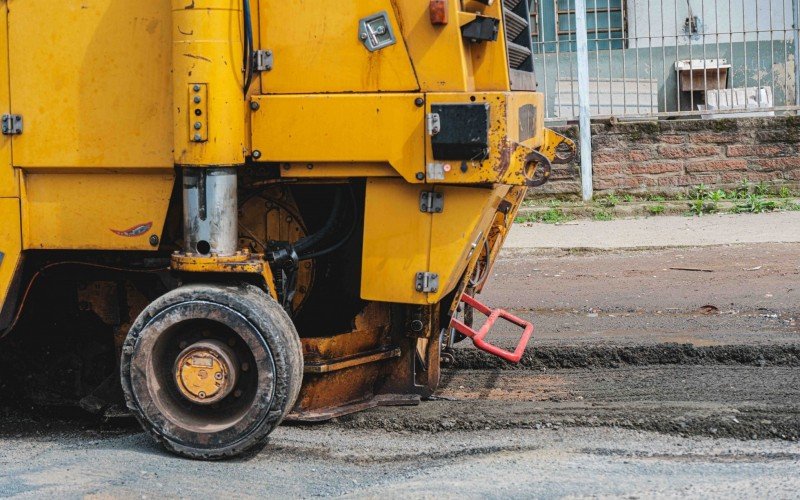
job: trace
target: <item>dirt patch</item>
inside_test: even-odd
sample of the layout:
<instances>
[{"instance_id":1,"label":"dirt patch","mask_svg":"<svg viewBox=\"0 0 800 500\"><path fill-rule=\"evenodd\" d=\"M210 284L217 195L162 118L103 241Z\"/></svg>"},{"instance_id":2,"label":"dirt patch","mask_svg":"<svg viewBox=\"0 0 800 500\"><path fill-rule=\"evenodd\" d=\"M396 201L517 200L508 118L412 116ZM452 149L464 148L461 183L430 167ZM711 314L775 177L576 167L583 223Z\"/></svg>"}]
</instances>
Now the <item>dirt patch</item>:
<instances>
[{"instance_id":1,"label":"dirt patch","mask_svg":"<svg viewBox=\"0 0 800 500\"><path fill-rule=\"evenodd\" d=\"M739 439L769 439L800 440L800 374L794 367L755 367L735 365L695 366L668 365L662 366L587 370L581 369L549 371L545 374L529 371L448 370L444 373L437 399L413 408L381 408L339 419L336 425L352 428L437 432L497 429L543 429L567 427L616 427L688 436L729 437Z\"/></svg>"}]
</instances>

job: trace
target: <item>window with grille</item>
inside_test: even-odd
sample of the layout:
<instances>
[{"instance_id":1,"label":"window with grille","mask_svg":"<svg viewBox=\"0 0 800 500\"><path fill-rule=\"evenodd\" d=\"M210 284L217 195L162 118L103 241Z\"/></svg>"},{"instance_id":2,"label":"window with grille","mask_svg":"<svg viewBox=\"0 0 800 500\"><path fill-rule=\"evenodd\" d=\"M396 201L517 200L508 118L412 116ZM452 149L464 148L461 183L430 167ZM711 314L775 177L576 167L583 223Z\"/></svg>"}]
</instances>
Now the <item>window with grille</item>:
<instances>
[{"instance_id":1,"label":"window with grille","mask_svg":"<svg viewBox=\"0 0 800 500\"><path fill-rule=\"evenodd\" d=\"M535 53L550 52L571 52L576 50L575 0L534 0L532 14L532 34ZM592 51L621 49L626 48L625 29L626 8L625 0L586 0L588 49Z\"/></svg>"}]
</instances>

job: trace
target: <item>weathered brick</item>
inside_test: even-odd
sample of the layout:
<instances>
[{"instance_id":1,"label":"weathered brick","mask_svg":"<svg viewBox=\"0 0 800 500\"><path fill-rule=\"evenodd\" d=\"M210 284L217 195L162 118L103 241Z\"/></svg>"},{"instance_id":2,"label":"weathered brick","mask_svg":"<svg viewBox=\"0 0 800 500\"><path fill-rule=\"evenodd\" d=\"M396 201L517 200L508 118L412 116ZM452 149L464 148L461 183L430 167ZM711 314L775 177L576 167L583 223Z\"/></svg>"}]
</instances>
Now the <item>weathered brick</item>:
<instances>
[{"instance_id":1,"label":"weathered brick","mask_svg":"<svg viewBox=\"0 0 800 500\"><path fill-rule=\"evenodd\" d=\"M667 159L689 159L701 157L707 157L716 156L721 153L721 149L717 146L703 145L686 145L682 146L662 146L658 148L658 152L661 157Z\"/></svg>"},{"instance_id":2,"label":"weathered brick","mask_svg":"<svg viewBox=\"0 0 800 500\"><path fill-rule=\"evenodd\" d=\"M744 157L748 156L759 157L786 156L793 153L793 149L791 146L783 144L761 144L757 145L731 145L727 146L727 157Z\"/></svg>"},{"instance_id":3,"label":"weathered brick","mask_svg":"<svg viewBox=\"0 0 800 500\"><path fill-rule=\"evenodd\" d=\"M595 179L594 184L597 189L626 189L635 188L639 186L639 180L631 177L622 177L618 178Z\"/></svg>"},{"instance_id":4,"label":"weathered brick","mask_svg":"<svg viewBox=\"0 0 800 500\"><path fill-rule=\"evenodd\" d=\"M720 175L718 183L722 185L739 185L742 181L749 180L747 173L743 172L725 172Z\"/></svg>"},{"instance_id":5,"label":"weathered brick","mask_svg":"<svg viewBox=\"0 0 800 500\"><path fill-rule=\"evenodd\" d=\"M721 159L719 160L693 161L687 162L686 167L687 173L700 172L729 171L736 170L747 170L748 162L742 159Z\"/></svg>"},{"instance_id":6,"label":"weathered brick","mask_svg":"<svg viewBox=\"0 0 800 500\"><path fill-rule=\"evenodd\" d=\"M760 131L756 133L756 142L773 143L787 143L798 142L800 139L800 132L795 128L783 128L785 129Z\"/></svg>"},{"instance_id":7,"label":"weathered brick","mask_svg":"<svg viewBox=\"0 0 800 500\"><path fill-rule=\"evenodd\" d=\"M684 175L679 176L670 176L662 177L657 179L657 185L664 187L678 187L689 186L695 183L693 177Z\"/></svg>"},{"instance_id":8,"label":"weathered brick","mask_svg":"<svg viewBox=\"0 0 800 500\"><path fill-rule=\"evenodd\" d=\"M626 150L624 147L616 150L597 152L593 154L593 161L595 164L614 163L620 163L632 161L637 162L650 160L656 158L656 152L653 150L646 150L642 149Z\"/></svg>"},{"instance_id":9,"label":"weathered brick","mask_svg":"<svg viewBox=\"0 0 800 500\"><path fill-rule=\"evenodd\" d=\"M593 163L596 164L610 163L615 164L624 162L628 161L628 153L623 149L613 151L597 152L593 152Z\"/></svg>"},{"instance_id":10,"label":"weathered brick","mask_svg":"<svg viewBox=\"0 0 800 500\"><path fill-rule=\"evenodd\" d=\"M660 141L665 144L674 144L672 145L680 144L684 144L686 141L686 135L660 135Z\"/></svg>"},{"instance_id":11,"label":"weathered brick","mask_svg":"<svg viewBox=\"0 0 800 500\"><path fill-rule=\"evenodd\" d=\"M741 118L722 120L667 120L656 122L619 122L597 123L592 125L596 189L600 192L634 192L665 193L686 192L689 187L702 183L712 186L731 188L745 179L755 182L763 181L775 186L787 184L800 189L800 117L784 117ZM551 183L531 193L574 194L580 192L578 162L569 168L560 169L551 176ZM577 127L558 127L559 132L577 136Z\"/></svg>"},{"instance_id":12,"label":"weathered brick","mask_svg":"<svg viewBox=\"0 0 800 500\"><path fill-rule=\"evenodd\" d=\"M607 134L597 135L592 137L592 146L594 150L598 151L605 148L612 148L617 149L624 146L618 137L613 135Z\"/></svg>"},{"instance_id":13,"label":"weathered brick","mask_svg":"<svg viewBox=\"0 0 800 500\"><path fill-rule=\"evenodd\" d=\"M703 133L690 134L688 137L691 142L699 144L729 144L740 143L747 140L747 136L739 133L727 133L701 132Z\"/></svg>"},{"instance_id":14,"label":"weathered brick","mask_svg":"<svg viewBox=\"0 0 800 500\"><path fill-rule=\"evenodd\" d=\"M600 164L593 166L593 175L601 177L607 177L621 175L623 174L623 164Z\"/></svg>"},{"instance_id":15,"label":"weathered brick","mask_svg":"<svg viewBox=\"0 0 800 500\"><path fill-rule=\"evenodd\" d=\"M626 168L628 172L633 175L654 175L668 173L679 173L683 172L683 167L684 163L681 161L655 161L657 162L639 163L628 164Z\"/></svg>"},{"instance_id":16,"label":"weathered brick","mask_svg":"<svg viewBox=\"0 0 800 500\"><path fill-rule=\"evenodd\" d=\"M726 185L740 184L742 181L757 182L770 182L782 179L782 173L778 172L768 173L756 173L752 172L730 172L722 173L720 177L719 183Z\"/></svg>"},{"instance_id":17,"label":"weathered brick","mask_svg":"<svg viewBox=\"0 0 800 500\"><path fill-rule=\"evenodd\" d=\"M656 152L651 149L649 150L634 150L630 151L629 159L632 161L640 162L643 161L651 160L656 158Z\"/></svg>"},{"instance_id":18,"label":"weathered brick","mask_svg":"<svg viewBox=\"0 0 800 500\"><path fill-rule=\"evenodd\" d=\"M787 157L785 158L763 158L750 161L754 166L760 170L765 171L782 171L800 168L800 157Z\"/></svg>"}]
</instances>

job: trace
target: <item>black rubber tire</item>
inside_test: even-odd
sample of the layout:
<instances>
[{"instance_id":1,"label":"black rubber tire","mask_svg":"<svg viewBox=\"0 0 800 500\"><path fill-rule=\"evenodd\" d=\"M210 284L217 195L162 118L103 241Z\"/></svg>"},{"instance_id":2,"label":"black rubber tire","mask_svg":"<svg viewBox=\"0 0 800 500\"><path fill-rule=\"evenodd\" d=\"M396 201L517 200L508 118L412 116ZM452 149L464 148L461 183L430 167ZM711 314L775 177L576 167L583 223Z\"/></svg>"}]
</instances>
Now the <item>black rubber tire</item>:
<instances>
[{"instance_id":1,"label":"black rubber tire","mask_svg":"<svg viewBox=\"0 0 800 500\"><path fill-rule=\"evenodd\" d=\"M157 299L144 309L131 327L122 349L121 378L127 406L147 432L170 451L182 456L195 459L216 460L234 457L259 449L266 444L268 436L292 409L300 391L303 373L302 347L294 325L282 307L261 289L247 284L190 284L171 291ZM211 311L216 319L220 311L242 319L242 324L249 325L244 334L237 332L254 352L267 352L272 358L269 375L271 391L260 374L268 372L259 363L266 362L267 356L254 358L257 371L253 400L246 402L246 421L219 432L194 433L189 426L182 428L175 418L171 420L155 404L152 390L143 388L148 371L142 368L142 363L154 363L148 360L161 332L157 330L160 319L170 314L176 315L188 307Z\"/></svg>"}]
</instances>

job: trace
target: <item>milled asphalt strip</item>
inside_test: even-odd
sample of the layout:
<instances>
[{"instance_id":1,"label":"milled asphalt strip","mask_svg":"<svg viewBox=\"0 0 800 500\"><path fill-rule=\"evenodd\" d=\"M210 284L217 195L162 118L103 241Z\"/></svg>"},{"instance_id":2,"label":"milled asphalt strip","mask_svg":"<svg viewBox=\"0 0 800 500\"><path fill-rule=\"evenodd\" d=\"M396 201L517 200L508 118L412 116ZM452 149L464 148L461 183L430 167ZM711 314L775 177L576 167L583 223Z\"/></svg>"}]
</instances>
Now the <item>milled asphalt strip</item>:
<instances>
[{"instance_id":1,"label":"milled asphalt strip","mask_svg":"<svg viewBox=\"0 0 800 500\"><path fill-rule=\"evenodd\" d=\"M690 344L664 343L652 345L630 346L599 345L595 346L532 346L527 348L519 364L511 364L499 358L473 348L469 345L460 345L454 351L455 360L451 368L461 370L521 370L617 368L625 366L686 365L702 366L715 365L738 365L760 367L771 366L800 367L800 345L727 345L698 347Z\"/></svg>"},{"instance_id":2,"label":"milled asphalt strip","mask_svg":"<svg viewBox=\"0 0 800 500\"><path fill-rule=\"evenodd\" d=\"M577 221L560 224L515 224L505 244L504 255L509 256L528 250L545 249L598 249L602 250L683 247L695 247L757 243L800 243L800 212L778 212L774 213L730 215L708 215L700 217L664 216L636 219L626 219L607 221Z\"/></svg>"}]
</instances>

